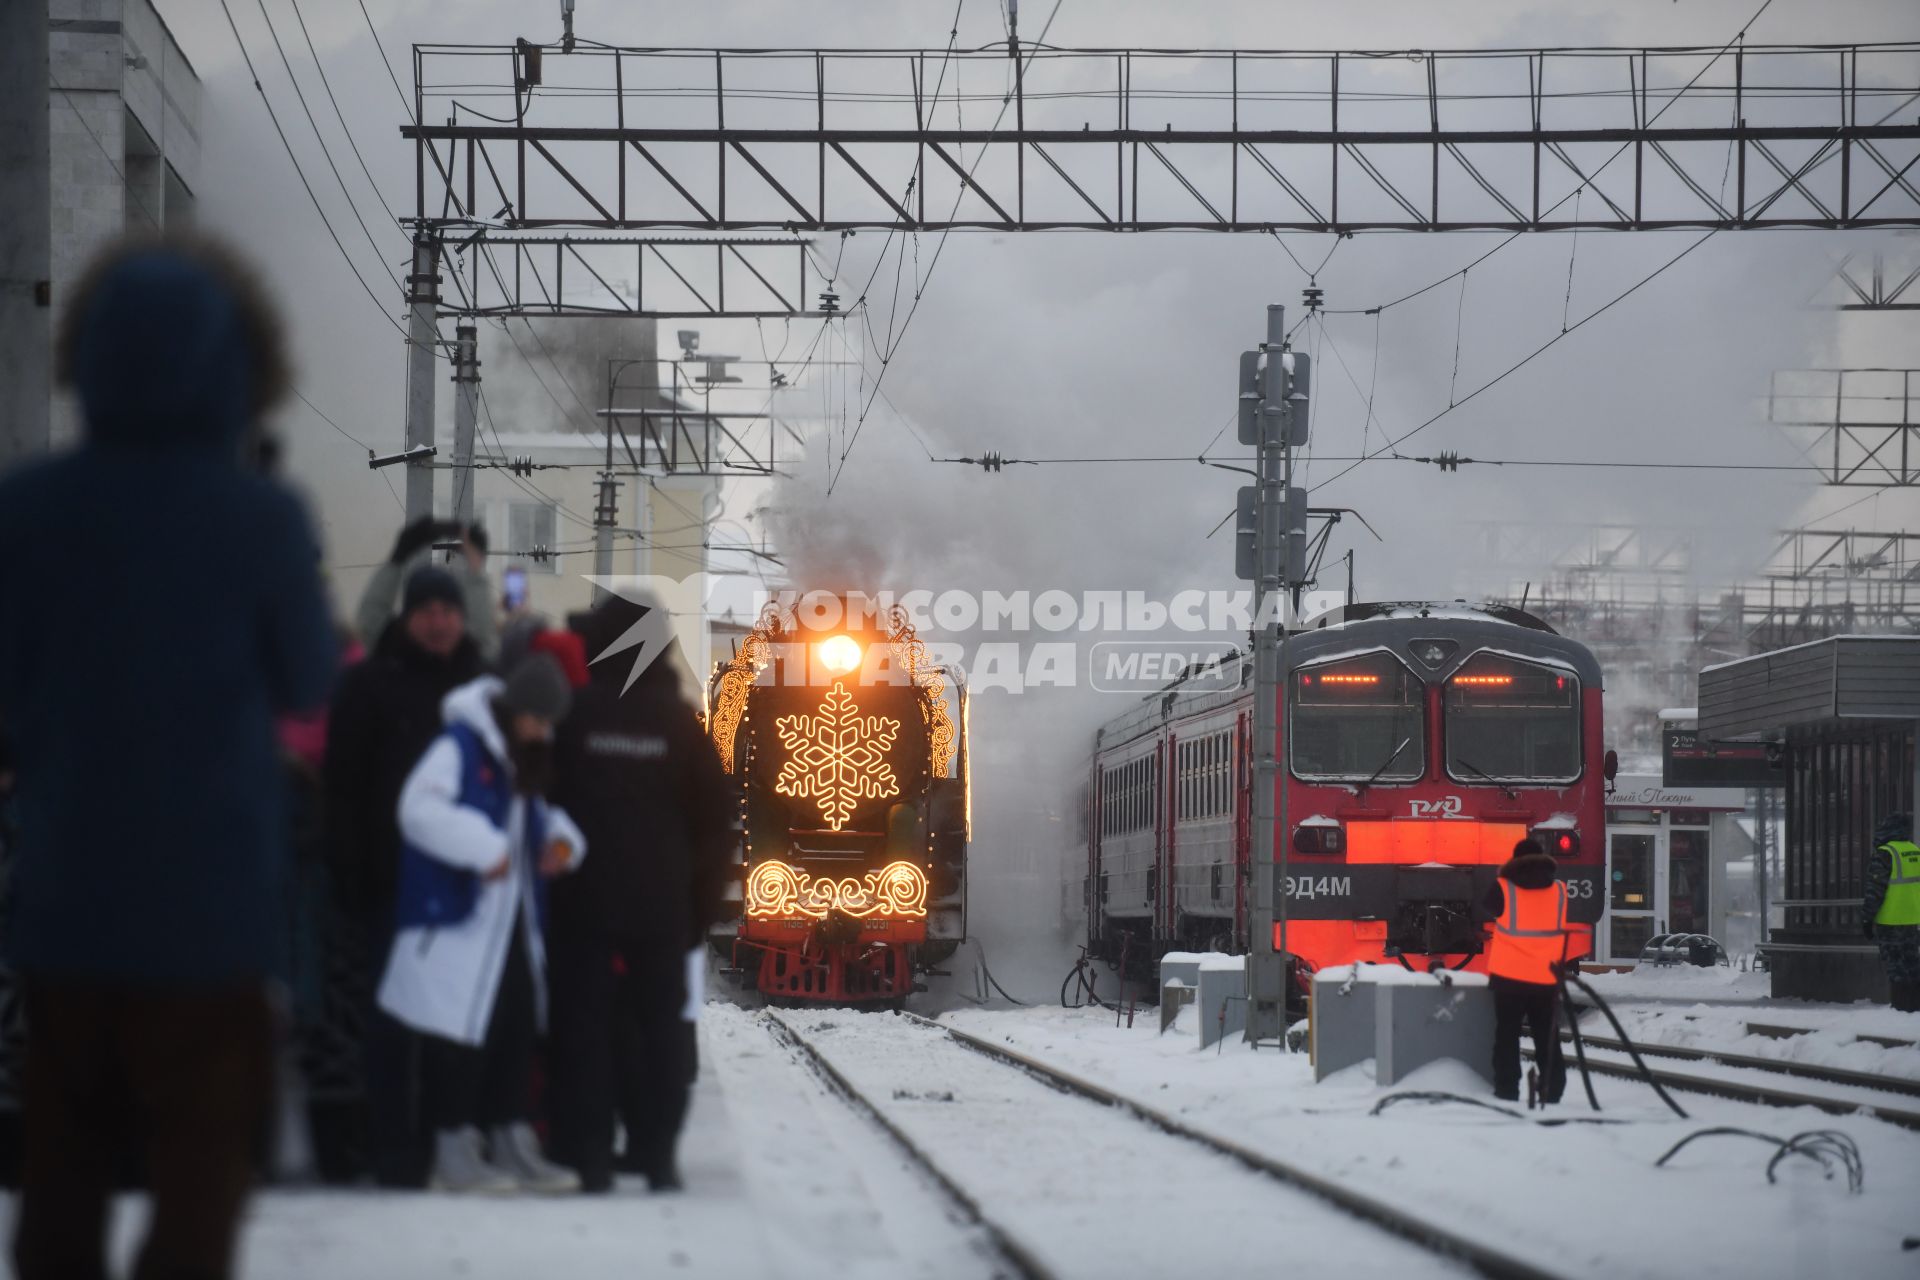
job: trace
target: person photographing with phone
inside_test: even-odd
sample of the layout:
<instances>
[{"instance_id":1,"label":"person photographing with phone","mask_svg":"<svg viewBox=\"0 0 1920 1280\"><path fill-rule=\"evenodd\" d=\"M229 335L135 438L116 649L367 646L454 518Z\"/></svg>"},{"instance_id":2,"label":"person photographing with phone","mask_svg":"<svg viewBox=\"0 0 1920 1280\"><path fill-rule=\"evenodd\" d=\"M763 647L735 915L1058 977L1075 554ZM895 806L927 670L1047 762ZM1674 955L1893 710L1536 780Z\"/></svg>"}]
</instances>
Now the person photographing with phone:
<instances>
[{"instance_id":1,"label":"person photographing with phone","mask_svg":"<svg viewBox=\"0 0 1920 1280\"><path fill-rule=\"evenodd\" d=\"M403 842L396 901L396 932L379 991L380 1007L423 1036L421 1093L435 1139L430 1186L456 1192L573 1191L578 1177L545 1159L529 1120L531 1066L546 1014L544 911L547 881L577 868L586 853L585 838L564 811L548 804L554 724L566 714L573 692L559 664L547 653L524 657L505 678L483 676L450 692L443 703L444 730L427 749L402 788L397 814Z\"/></svg>"},{"instance_id":2,"label":"person photographing with phone","mask_svg":"<svg viewBox=\"0 0 1920 1280\"><path fill-rule=\"evenodd\" d=\"M444 568L459 586L467 635L485 660L492 661L498 646L498 629L492 585L485 569L489 548L485 527L477 523L465 527L452 520L423 517L401 528L389 557L369 578L353 614L354 627L363 644L374 646L392 621L403 614L405 586L419 569L431 566ZM445 566L434 566L433 553L437 545L458 542L458 551Z\"/></svg>"}]
</instances>

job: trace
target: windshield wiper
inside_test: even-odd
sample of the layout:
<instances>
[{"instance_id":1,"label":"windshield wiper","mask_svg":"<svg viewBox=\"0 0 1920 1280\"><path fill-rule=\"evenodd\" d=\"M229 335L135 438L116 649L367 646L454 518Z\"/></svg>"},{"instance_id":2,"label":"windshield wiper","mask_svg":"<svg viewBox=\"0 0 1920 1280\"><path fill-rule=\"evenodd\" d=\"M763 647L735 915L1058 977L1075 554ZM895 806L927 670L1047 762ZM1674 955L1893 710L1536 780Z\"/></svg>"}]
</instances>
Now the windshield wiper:
<instances>
[{"instance_id":1,"label":"windshield wiper","mask_svg":"<svg viewBox=\"0 0 1920 1280\"><path fill-rule=\"evenodd\" d=\"M1366 780L1359 785L1358 791L1361 795L1370 787L1381 778L1411 743L1413 739L1409 736L1402 739L1378 769Z\"/></svg>"},{"instance_id":2,"label":"windshield wiper","mask_svg":"<svg viewBox=\"0 0 1920 1280\"><path fill-rule=\"evenodd\" d=\"M1483 769L1469 761L1456 757L1452 762L1479 776L1487 782L1499 787L1508 799L1518 801L1517 793L1506 784L1501 782Z\"/></svg>"}]
</instances>

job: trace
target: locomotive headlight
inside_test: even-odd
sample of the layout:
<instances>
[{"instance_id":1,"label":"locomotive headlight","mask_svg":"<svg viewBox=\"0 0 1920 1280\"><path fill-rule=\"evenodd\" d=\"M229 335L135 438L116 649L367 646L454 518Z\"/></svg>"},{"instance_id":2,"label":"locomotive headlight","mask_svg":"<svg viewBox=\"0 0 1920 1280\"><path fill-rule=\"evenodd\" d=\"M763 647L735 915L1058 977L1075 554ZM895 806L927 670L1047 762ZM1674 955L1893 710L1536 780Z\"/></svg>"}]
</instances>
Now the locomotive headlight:
<instances>
[{"instance_id":1,"label":"locomotive headlight","mask_svg":"<svg viewBox=\"0 0 1920 1280\"><path fill-rule=\"evenodd\" d=\"M819 643L816 647L816 657L821 667L830 674L841 675L854 671L860 667L863 657L863 652L860 644L847 635L835 635Z\"/></svg>"}]
</instances>

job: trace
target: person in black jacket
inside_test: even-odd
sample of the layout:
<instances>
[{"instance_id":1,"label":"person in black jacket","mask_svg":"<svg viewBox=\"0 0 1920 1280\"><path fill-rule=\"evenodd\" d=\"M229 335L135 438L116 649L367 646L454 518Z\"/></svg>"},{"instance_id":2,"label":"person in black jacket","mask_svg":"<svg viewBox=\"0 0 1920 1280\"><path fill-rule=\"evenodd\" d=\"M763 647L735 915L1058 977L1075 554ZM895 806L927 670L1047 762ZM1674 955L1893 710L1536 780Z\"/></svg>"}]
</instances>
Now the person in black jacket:
<instances>
[{"instance_id":1,"label":"person in black jacket","mask_svg":"<svg viewBox=\"0 0 1920 1280\"><path fill-rule=\"evenodd\" d=\"M657 656L628 686L630 666L625 649L596 664L556 737L554 798L577 822L592 852L577 874L552 885L549 978L551 999L550 1090L554 1154L579 1172L586 1191L610 1188L615 1106L627 1127L626 1166L642 1171L655 1191L679 1187L675 1150L694 1074L692 1024L683 1021L688 953L717 919L733 830L731 793L714 749L681 691L670 653ZM650 612L648 606L614 596L585 619L580 628L589 657L598 657ZM663 609L651 614L665 625Z\"/></svg>"},{"instance_id":2,"label":"person in black jacket","mask_svg":"<svg viewBox=\"0 0 1920 1280\"><path fill-rule=\"evenodd\" d=\"M403 782L442 728L441 703L448 693L483 673L485 663L465 627L465 597L459 582L441 569L417 568L406 582L402 613L381 635L370 656L344 676L330 713L324 769L325 848L333 892L340 914L339 944L359 952L352 967L361 983L353 995L363 1017L362 1054L366 1094L364 1119L371 1172L382 1186L420 1186L425 1180L428 1161L427 1139L412 1101L413 1060L417 1050L413 1036L375 1005L372 986L385 961L394 926L394 900L400 845L396 811Z\"/></svg>"},{"instance_id":3,"label":"person in black jacket","mask_svg":"<svg viewBox=\"0 0 1920 1280\"><path fill-rule=\"evenodd\" d=\"M1531 1031L1540 1075L1541 1095L1546 1103L1558 1103L1565 1092L1566 1070L1556 1028L1560 970L1569 962L1567 936L1564 930L1565 889L1557 887L1557 864L1535 839L1520 840L1480 904L1483 918L1495 927L1487 949L1489 979L1496 1010L1492 1059L1496 1098L1518 1101L1520 1080L1520 1038L1523 1025ZM1549 890L1558 891L1557 919L1532 920L1519 912L1509 915L1509 896L1539 895ZM1502 936L1502 927L1532 929L1552 926L1559 936L1518 939ZM1539 899L1541 911L1550 900Z\"/></svg>"}]
</instances>

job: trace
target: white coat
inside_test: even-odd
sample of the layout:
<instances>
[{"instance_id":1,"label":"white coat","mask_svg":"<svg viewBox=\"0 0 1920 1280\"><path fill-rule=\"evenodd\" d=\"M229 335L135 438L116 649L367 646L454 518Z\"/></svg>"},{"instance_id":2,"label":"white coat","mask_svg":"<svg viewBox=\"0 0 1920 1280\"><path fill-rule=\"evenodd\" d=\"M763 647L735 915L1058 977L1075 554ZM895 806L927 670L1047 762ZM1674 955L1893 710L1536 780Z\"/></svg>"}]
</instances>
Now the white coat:
<instances>
[{"instance_id":1,"label":"white coat","mask_svg":"<svg viewBox=\"0 0 1920 1280\"><path fill-rule=\"evenodd\" d=\"M504 831L478 810L460 803L462 760L456 743L444 735L436 739L410 773L399 799L398 820L402 837L425 854L482 876L515 849L510 875L481 883L473 912L458 924L409 926L397 932L377 995L381 1007L408 1027L474 1047L483 1044L504 969L516 915L521 924L536 997L537 1017L544 1028L546 1015L545 955L535 895L537 853L522 848L527 798L515 794ZM506 745L490 705L503 686L497 678L484 676L452 690L442 702L443 723L470 726L500 768L511 770ZM546 837L569 841L574 852L570 872L586 854L584 837L563 810L548 806Z\"/></svg>"}]
</instances>

